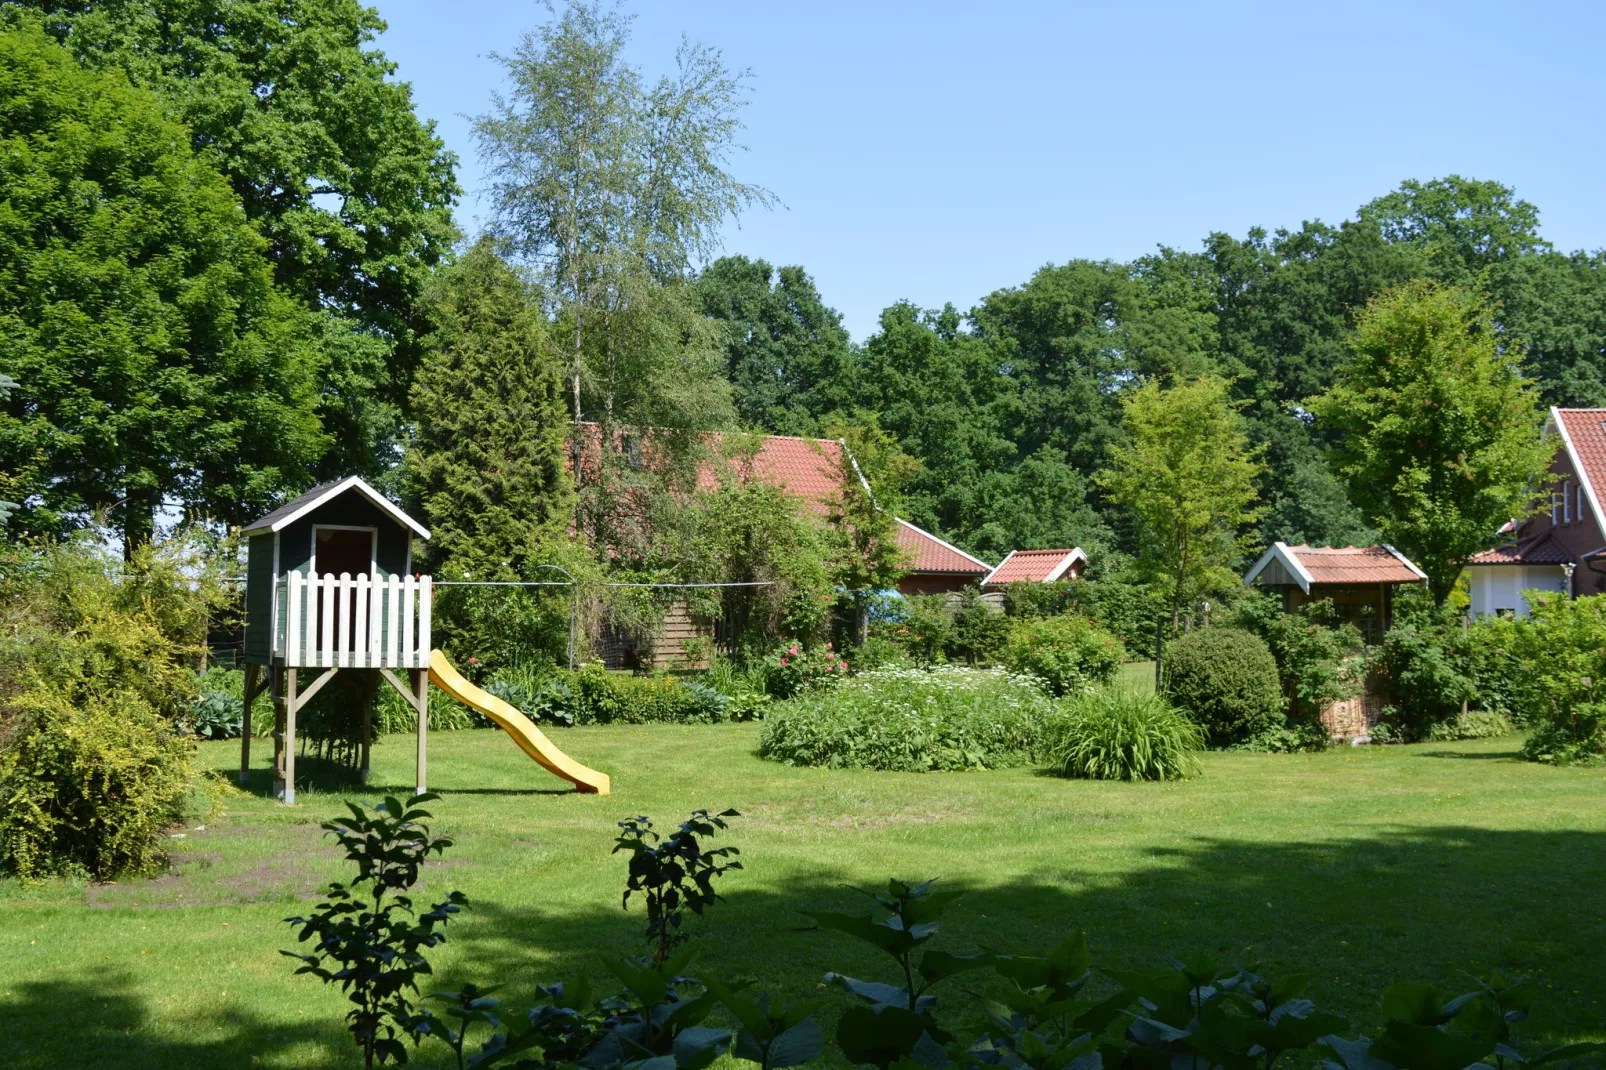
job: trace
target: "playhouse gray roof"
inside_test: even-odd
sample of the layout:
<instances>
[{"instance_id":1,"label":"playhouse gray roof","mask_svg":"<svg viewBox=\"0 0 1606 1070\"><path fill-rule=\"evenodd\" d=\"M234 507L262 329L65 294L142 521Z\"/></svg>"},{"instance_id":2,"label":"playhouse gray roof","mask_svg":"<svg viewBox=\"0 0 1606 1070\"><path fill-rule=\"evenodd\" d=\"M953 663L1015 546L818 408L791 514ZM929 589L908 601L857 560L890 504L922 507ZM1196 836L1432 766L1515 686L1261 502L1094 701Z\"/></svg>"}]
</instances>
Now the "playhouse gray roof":
<instances>
[{"instance_id":1,"label":"playhouse gray roof","mask_svg":"<svg viewBox=\"0 0 1606 1070\"><path fill-rule=\"evenodd\" d=\"M280 531L311 510L349 490L355 490L423 539L431 537L428 530L357 476L350 477L321 484L265 515L243 529L242 534Z\"/></svg>"}]
</instances>

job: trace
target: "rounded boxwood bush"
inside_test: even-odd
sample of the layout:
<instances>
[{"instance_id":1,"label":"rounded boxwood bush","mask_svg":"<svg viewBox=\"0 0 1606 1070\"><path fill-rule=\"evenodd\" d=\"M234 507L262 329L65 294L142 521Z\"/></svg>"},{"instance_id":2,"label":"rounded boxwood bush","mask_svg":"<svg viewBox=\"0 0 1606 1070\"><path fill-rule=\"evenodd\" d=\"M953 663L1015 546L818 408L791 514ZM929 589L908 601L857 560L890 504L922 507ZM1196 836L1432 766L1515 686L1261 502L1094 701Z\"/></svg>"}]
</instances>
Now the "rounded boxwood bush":
<instances>
[{"instance_id":1,"label":"rounded boxwood bush","mask_svg":"<svg viewBox=\"0 0 1606 1070\"><path fill-rule=\"evenodd\" d=\"M1046 734L1045 747L1052 769L1062 776L1106 780L1172 780L1185 778L1199 771L1195 753L1203 747L1203 733L1187 716L1156 695L1137 695L1107 689L1067 699L1064 715Z\"/></svg>"},{"instance_id":2,"label":"rounded boxwood bush","mask_svg":"<svg viewBox=\"0 0 1606 1070\"><path fill-rule=\"evenodd\" d=\"M1209 742L1219 747L1237 743L1285 723L1285 700L1280 687L1277 665L1268 645L1258 635L1232 628L1206 628L1180 636L1164 653L1163 676L1164 697L1187 713L1204 731Z\"/></svg>"}]
</instances>

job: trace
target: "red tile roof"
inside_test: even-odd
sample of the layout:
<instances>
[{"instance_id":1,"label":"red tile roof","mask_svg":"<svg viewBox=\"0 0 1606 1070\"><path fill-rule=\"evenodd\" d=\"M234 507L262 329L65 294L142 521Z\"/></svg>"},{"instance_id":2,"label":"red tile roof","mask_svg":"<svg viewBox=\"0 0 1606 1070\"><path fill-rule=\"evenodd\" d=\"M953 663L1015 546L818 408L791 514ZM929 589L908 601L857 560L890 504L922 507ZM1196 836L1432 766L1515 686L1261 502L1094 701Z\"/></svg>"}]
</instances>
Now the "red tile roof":
<instances>
[{"instance_id":1,"label":"red tile roof","mask_svg":"<svg viewBox=\"0 0 1606 1070\"><path fill-rule=\"evenodd\" d=\"M1047 582L1058 579L1071 569L1077 560L1086 561L1086 554L1078 548L1064 549L1015 550L983 581L987 585L1001 585L1013 582Z\"/></svg>"},{"instance_id":2,"label":"red tile roof","mask_svg":"<svg viewBox=\"0 0 1606 1070\"><path fill-rule=\"evenodd\" d=\"M915 573L942 573L959 574L981 577L991 571L991 566L904 520L898 519L896 537L898 546L905 552L908 570Z\"/></svg>"},{"instance_id":3,"label":"red tile roof","mask_svg":"<svg viewBox=\"0 0 1606 1070\"><path fill-rule=\"evenodd\" d=\"M1606 534L1606 523L1602 523L1600 492L1606 489L1606 409L1570 409L1554 408L1552 412L1552 419L1574 459L1574 467L1585 488L1597 521Z\"/></svg>"},{"instance_id":4,"label":"red tile roof","mask_svg":"<svg viewBox=\"0 0 1606 1070\"><path fill-rule=\"evenodd\" d=\"M1574 560L1573 556L1553 538L1548 530L1537 537L1526 541L1509 544L1478 553L1468 561L1468 565L1561 565Z\"/></svg>"},{"instance_id":5,"label":"red tile roof","mask_svg":"<svg viewBox=\"0 0 1606 1070\"><path fill-rule=\"evenodd\" d=\"M1245 584L1251 583L1269 563L1276 559L1294 576L1302 589L1308 592L1312 585L1326 584L1414 583L1425 579L1425 575L1396 550L1386 546L1328 548L1285 544L1277 541L1256 563L1245 577Z\"/></svg>"},{"instance_id":6,"label":"red tile roof","mask_svg":"<svg viewBox=\"0 0 1606 1070\"><path fill-rule=\"evenodd\" d=\"M759 437L759 447L744 478L755 476L782 487L792 496L802 500L810 511L822 515L827 512L832 498L840 492L842 445L838 440L765 435ZM699 474L699 489L711 489L718 484L716 471L706 466ZM708 440L717 448L724 436L712 433ZM737 462L739 469L746 464L746 460Z\"/></svg>"},{"instance_id":7,"label":"red tile roof","mask_svg":"<svg viewBox=\"0 0 1606 1070\"><path fill-rule=\"evenodd\" d=\"M734 463L739 479L759 478L782 487L814 514L824 517L841 488L843 444L838 440L759 434L756 451L750 457L738 456ZM896 540L907 556L910 572L957 574L982 577L993 567L906 521L898 519ZM707 464L698 472L698 489L708 490L718 486L720 472L715 464ZM595 450L599 432L596 424L586 423L587 453ZM727 435L712 432L704 440L716 451L725 444ZM738 436L731 435L732 445L739 445ZM594 460L590 460L584 466L590 470Z\"/></svg>"}]
</instances>

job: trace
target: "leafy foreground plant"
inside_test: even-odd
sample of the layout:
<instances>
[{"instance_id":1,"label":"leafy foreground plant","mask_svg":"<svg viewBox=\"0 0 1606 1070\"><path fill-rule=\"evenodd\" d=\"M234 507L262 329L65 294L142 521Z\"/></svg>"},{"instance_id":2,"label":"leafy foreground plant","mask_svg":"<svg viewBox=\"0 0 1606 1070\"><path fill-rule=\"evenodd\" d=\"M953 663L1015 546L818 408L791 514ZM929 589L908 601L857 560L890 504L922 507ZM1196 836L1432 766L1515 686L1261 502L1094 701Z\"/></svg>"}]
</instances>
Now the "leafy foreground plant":
<instances>
[{"instance_id":1,"label":"leafy foreground plant","mask_svg":"<svg viewBox=\"0 0 1606 1070\"><path fill-rule=\"evenodd\" d=\"M706 810L697 810L677 831L661 841L647 816L640 816L618 823L621 830L612 853L629 852L629 877L621 904L627 909L631 895L639 892L645 899L648 919L645 937L656 945L651 960L664 962L688 936L682 929L684 906L700 917L708 906L721 898L712 889L712 879L742 866L739 861L720 862L741 853L733 846L705 850L698 837L710 837L728 827L723 818L740 815L733 809L712 817Z\"/></svg>"},{"instance_id":2,"label":"leafy foreground plant","mask_svg":"<svg viewBox=\"0 0 1606 1070\"><path fill-rule=\"evenodd\" d=\"M1051 767L1062 776L1106 780L1178 780L1197 774L1199 769L1196 754L1205 745L1202 731L1183 713L1158 696L1130 694L1108 689L1067 700L1064 716L1048 729L1044 747Z\"/></svg>"},{"instance_id":3,"label":"leafy foreground plant","mask_svg":"<svg viewBox=\"0 0 1606 1070\"><path fill-rule=\"evenodd\" d=\"M423 951L445 941L441 928L467 901L457 890L422 915L415 916L411 898L404 893L413 886L428 855L442 853L453 841L432 835L421 820L433 815L390 796L373 808L348 803L352 815L321 826L337 840L359 872L349 884L331 883L326 897L309 917L288 918L301 942L313 941L312 953L280 952L303 963L296 973L314 975L328 984L338 984L354 1006L345 1019L363 1055L365 1069L379 1063L407 1061L403 1037L427 1034L429 1022L414 1009L409 993L416 993L418 978L432 972ZM440 796L428 792L413 798L412 803L431 802Z\"/></svg>"},{"instance_id":4,"label":"leafy foreground plant","mask_svg":"<svg viewBox=\"0 0 1606 1070\"><path fill-rule=\"evenodd\" d=\"M1445 1003L1428 985L1396 983L1383 998L1386 1027L1376 1039L1347 1040L1348 1019L1319 1009L1301 995L1316 974L1302 973L1271 980L1244 969L1226 969L1204 956L1148 970L1103 971L1120 989L1101 1001L1080 995L1093 976L1084 935L1075 933L1042 957L985 953L960 957L926 947L938 933L938 920L962 893L932 891L933 880L917 884L893 880L887 895L873 897L889 917L805 911L825 929L848 933L887 952L899 964L903 987L826 974L867 1005L847 1009L839 1023L835 1042L847 1060L888 1070L995 1067L1065 1070L1270 1070L1290 1051L1332 1056L1320 1064L1327 1070L1467 1070L1546 1065L1606 1051L1606 1043L1572 1043L1526 1059L1511 1044L1511 1026L1525 1019L1538 988L1531 982L1500 988L1480 982L1479 989ZM937 1024L928 988L948 976L989 966L1009 983L1002 1000L982 1000L993 1028L968 1044L958 1043ZM1109 1036L1112 1026L1125 1022L1119 1035Z\"/></svg>"}]
</instances>

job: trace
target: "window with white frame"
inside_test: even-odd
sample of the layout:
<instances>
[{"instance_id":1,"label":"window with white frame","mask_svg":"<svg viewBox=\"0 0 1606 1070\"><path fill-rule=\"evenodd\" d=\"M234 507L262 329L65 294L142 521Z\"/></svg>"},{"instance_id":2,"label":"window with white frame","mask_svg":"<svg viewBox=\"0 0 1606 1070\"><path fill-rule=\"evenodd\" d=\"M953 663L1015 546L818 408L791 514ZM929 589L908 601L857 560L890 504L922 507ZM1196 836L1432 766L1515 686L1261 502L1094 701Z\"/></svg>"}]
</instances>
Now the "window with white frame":
<instances>
[{"instance_id":1,"label":"window with white frame","mask_svg":"<svg viewBox=\"0 0 1606 1070\"><path fill-rule=\"evenodd\" d=\"M1572 502L1571 485L1569 481L1564 480L1562 484L1563 524L1572 524Z\"/></svg>"}]
</instances>

